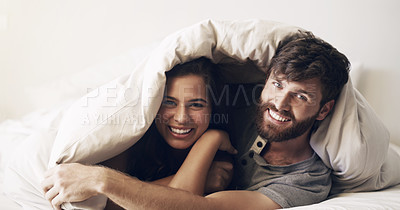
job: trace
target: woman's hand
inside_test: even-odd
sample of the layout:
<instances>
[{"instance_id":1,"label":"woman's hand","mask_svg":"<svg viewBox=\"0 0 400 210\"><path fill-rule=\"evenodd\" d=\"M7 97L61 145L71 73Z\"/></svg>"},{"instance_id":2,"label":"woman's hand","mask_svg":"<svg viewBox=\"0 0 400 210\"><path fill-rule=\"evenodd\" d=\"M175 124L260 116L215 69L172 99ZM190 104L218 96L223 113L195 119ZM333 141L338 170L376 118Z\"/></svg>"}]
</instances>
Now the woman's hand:
<instances>
[{"instance_id":1,"label":"woman's hand","mask_svg":"<svg viewBox=\"0 0 400 210\"><path fill-rule=\"evenodd\" d=\"M208 130L203 134L199 140L201 139L205 139L208 141L218 141L219 143L219 145L218 150L227 152L231 154L237 154L237 150L233 147L230 141L228 133L222 130L211 129L209 130Z\"/></svg>"},{"instance_id":2,"label":"woman's hand","mask_svg":"<svg viewBox=\"0 0 400 210\"><path fill-rule=\"evenodd\" d=\"M204 191L206 195L215 192L225 190L229 185L232 179L234 171L233 163L233 159L230 154L224 153L217 153L217 154L212 163L208 172Z\"/></svg>"},{"instance_id":3,"label":"woman's hand","mask_svg":"<svg viewBox=\"0 0 400 210\"><path fill-rule=\"evenodd\" d=\"M236 154L237 152L230 143L228 135L226 132L219 130L214 130L212 129L205 132L197 141L193 146L190 151L184 162L169 184L170 188L171 187L188 191L198 195L203 195L204 193L207 177L214 158L218 150L224 151L232 154Z\"/></svg>"}]
</instances>

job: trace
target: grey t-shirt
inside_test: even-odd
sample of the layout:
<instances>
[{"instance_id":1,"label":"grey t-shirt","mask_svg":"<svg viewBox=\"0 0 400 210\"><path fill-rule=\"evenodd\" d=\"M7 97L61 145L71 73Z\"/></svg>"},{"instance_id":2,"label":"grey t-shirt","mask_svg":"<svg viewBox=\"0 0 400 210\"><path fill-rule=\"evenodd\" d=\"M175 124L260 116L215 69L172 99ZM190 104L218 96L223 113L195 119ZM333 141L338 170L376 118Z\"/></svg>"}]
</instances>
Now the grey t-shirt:
<instances>
[{"instance_id":1,"label":"grey t-shirt","mask_svg":"<svg viewBox=\"0 0 400 210\"><path fill-rule=\"evenodd\" d=\"M231 186L232 189L236 189L258 191L265 195L284 208L311 204L323 201L327 198L331 187L331 170L325 166L319 157L314 153L312 157L306 160L291 165L283 166L276 166L268 164L260 155L263 148L267 145L267 141L258 136L254 120L256 109L254 103L248 103L248 100L237 100L237 103L228 108L229 122L229 132L232 143L239 152L235 157L234 168L235 172ZM246 103L240 103L241 101Z\"/></svg>"},{"instance_id":2,"label":"grey t-shirt","mask_svg":"<svg viewBox=\"0 0 400 210\"><path fill-rule=\"evenodd\" d=\"M330 170L323 163L318 156L314 153L312 157L306 160L293 164L285 166L276 166L268 164L259 154L256 150L263 150L257 145L266 144L264 142L260 144L262 138L257 138L252 149L240 155L235 164L235 175L234 183L236 188L247 190L258 191L265 195L284 208L312 204L325 200L329 193L331 185ZM254 146L258 148L254 151Z\"/></svg>"}]
</instances>

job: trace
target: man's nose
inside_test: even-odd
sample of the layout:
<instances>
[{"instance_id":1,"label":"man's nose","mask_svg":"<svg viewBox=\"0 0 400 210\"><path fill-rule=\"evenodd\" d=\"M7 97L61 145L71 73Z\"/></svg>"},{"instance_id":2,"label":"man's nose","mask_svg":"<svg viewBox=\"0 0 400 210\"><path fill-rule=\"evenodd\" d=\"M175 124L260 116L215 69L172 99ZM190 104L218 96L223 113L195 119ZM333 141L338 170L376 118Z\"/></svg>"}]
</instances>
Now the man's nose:
<instances>
[{"instance_id":1,"label":"man's nose","mask_svg":"<svg viewBox=\"0 0 400 210\"><path fill-rule=\"evenodd\" d=\"M181 124L186 123L189 119L189 117L185 106L183 105L181 105L177 107L176 112L174 115L174 120L179 123Z\"/></svg>"},{"instance_id":2,"label":"man's nose","mask_svg":"<svg viewBox=\"0 0 400 210\"><path fill-rule=\"evenodd\" d=\"M290 102L290 94L286 93L279 93L281 94L276 94L274 98L274 102L275 106L279 111L282 110L288 111L289 110Z\"/></svg>"}]
</instances>

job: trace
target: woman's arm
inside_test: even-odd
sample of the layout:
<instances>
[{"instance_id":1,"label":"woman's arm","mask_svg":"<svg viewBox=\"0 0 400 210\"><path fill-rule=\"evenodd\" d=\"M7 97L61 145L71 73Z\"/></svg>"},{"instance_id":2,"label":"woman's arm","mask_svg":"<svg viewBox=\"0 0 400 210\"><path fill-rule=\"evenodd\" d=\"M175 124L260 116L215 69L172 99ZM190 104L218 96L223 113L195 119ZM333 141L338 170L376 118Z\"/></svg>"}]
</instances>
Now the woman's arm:
<instances>
[{"instance_id":1,"label":"woman's arm","mask_svg":"<svg viewBox=\"0 0 400 210\"><path fill-rule=\"evenodd\" d=\"M237 153L230 143L228 135L226 132L219 130L209 130L204 133L194 145L180 168L170 182L168 186L171 187L188 191L198 195L203 195L207 177L208 172L215 155L218 150L225 151L232 154Z\"/></svg>"},{"instance_id":2,"label":"woman's arm","mask_svg":"<svg viewBox=\"0 0 400 210\"><path fill-rule=\"evenodd\" d=\"M217 153L214 159L211 164L210 168L208 172L204 192L206 194L208 194L226 189L230 182L233 176L233 160L230 154L224 153ZM159 185L168 186L171 180L173 179L174 175L172 175L167 177L153 181L150 183Z\"/></svg>"}]
</instances>

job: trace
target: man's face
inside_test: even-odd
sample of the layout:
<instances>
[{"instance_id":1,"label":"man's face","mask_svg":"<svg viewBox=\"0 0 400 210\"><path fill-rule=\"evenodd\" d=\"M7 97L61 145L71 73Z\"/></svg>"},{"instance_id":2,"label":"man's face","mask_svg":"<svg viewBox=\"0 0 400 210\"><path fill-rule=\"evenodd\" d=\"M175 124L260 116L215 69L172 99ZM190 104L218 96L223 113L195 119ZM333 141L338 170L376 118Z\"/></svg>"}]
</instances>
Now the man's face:
<instances>
[{"instance_id":1,"label":"man's face","mask_svg":"<svg viewBox=\"0 0 400 210\"><path fill-rule=\"evenodd\" d=\"M260 136L270 141L280 142L295 138L309 131L315 121L315 120L323 120L327 113L321 113L320 102L322 98L321 89L321 84L319 78L310 79L298 82L294 81L287 81L283 75L276 75L272 74L267 80L261 95L258 110L257 120L256 120L258 131Z\"/></svg>"}]
</instances>

